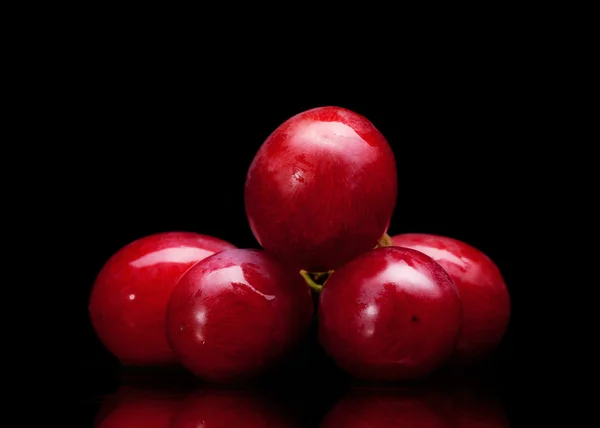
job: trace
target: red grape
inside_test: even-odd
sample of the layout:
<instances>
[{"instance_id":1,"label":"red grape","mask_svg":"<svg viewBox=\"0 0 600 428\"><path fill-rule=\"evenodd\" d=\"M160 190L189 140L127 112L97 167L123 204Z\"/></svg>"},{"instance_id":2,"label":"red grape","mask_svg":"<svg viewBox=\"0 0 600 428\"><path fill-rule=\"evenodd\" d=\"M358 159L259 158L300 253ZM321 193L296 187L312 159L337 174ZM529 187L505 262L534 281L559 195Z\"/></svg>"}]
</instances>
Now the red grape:
<instances>
[{"instance_id":1,"label":"red grape","mask_svg":"<svg viewBox=\"0 0 600 428\"><path fill-rule=\"evenodd\" d=\"M465 243L452 238L428 234L403 234L392 237L394 245L411 248L425 253L437 261L448 273L455 283L462 301L463 312L462 331L455 353L455 361L464 363L481 360L489 356L499 345L506 331L510 317L510 298L504 279L495 263L481 251Z\"/></svg>"},{"instance_id":2,"label":"red grape","mask_svg":"<svg viewBox=\"0 0 600 428\"><path fill-rule=\"evenodd\" d=\"M94 283L89 302L89 312L94 329L102 343L123 363L129 365L151 365L177 362L167 342L165 327L165 316L168 299L177 282L187 269L200 260L226 248L236 248L231 244L217 238L190 232L169 232L146 236L131 243L118 250L105 264L99 273Z\"/></svg>"},{"instance_id":3,"label":"red grape","mask_svg":"<svg viewBox=\"0 0 600 428\"><path fill-rule=\"evenodd\" d=\"M262 251L257 250L235 249L225 251L205 259L194 266L182 277L172 294L167 311L167 329L169 340L182 365L201 378L215 382L231 382L248 378L266 371L293 347L307 328L313 314L313 304L309 289L298 272L288 269Z\"/></svg>"},{"instance_id":4,"label":"red grape","mask_svg":"<svg viewBox=\"0 0 600 428\"><path fill-rule=\"evenodd\" d=\"M375 247L379 239L387 230L396 203L397 181L395 158L387 141L368 119L354 112L338 107L321 107L302 112L285 121L262 144L248 171L245 187L245 207L250 226L255 237L263 247L288 263L308 271L321 272L336 268L352 258Z\"/></svg>"},{"instance_id":5,"label":"red grape","mask_svg":"<svg viewBox=\"0 0 600 428\"><path fill-rule=\"evenodd\" d=\"M319 339L324 348L342 369L359 378L390 381L412 379L429 374L444 362L453 352L460 330L461 310L460 300L455 286L443 268L427 255L414 250L396 247L384 247L362 254L334 272L324 285L320 298L318 310L319 326Z\"/></svg>"}]
</instances>

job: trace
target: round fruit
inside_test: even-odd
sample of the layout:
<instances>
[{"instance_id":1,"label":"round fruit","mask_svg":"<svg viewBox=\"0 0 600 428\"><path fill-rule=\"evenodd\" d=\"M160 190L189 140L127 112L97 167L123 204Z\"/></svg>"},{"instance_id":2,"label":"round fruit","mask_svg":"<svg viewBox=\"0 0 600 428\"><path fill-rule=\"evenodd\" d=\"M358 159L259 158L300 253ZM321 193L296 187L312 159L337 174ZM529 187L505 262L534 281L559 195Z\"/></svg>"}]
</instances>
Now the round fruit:
<instances>
[{"instance_id":1,"label":"round fruit","mask_svg":"<svg viewBox=\"0 0 600 428\"><path fill-rule=\"evenodd\" d=\"M455 353L456 361L469 362L480 360L490 355L500 343L506 331L510 317L510 297L503 278L498 268L490 258L479 250L465 243L452 238L428 234L403 234L392 237L393 245L411 248L423 252L437 261L448 273L456 285L462 301L463 313L462 330Z\"/></svg>"},{"instance_id":2,"label":"round fruit","mask_svg":"<svg viewBox=\"0 0 600 428\"><path fill-rule=\"evenodd\" d=\"M172 418L170 428L233 428L237 427L252 428L286 428L291 426L285 415L265 397L259 395L256 391L246 390L219 390L203 389L191 393L180 405Z\"/></svg>"},{"instance_id":3,"label":"round fruit","mask_svg":"<svg viewBox=\"0 0 600 428\"><path fill-rule=\"evenodd\" d=\"M455 285L443 268L427 255L411 249L395 247L382 247L363 254L335 271L324 285L320 298L318 310L319 324L319 340L326 351L342 369L359 378L391 381L412 379L429 374L444 362L453 352L460 330L461 304Z\"/></svg>"},{"instance_id":4,"label":"round fruit","mask_svg":"<svg viewBox=\"0 0 600 428\"><path fill-rule=\"evenodd\" d=\"M295 271L288 269L262 251L256 250L235 249L221 252L205 259L194 266L182 277L172 294L167 311L167 334L173 350L185 367L201 378L215 382L229 382L246 379L266 371L296 345L308 327L313 314L313 304L309 289L300 275Z\"/></svg>"},{"instance_id":5,"label":"round fruit","mask_svg":"<svg viewBox=\"0 0 600 428\"><path fill-rule=\"evenodd\" d=\"M387 231L396 202L397 192L397 179L395 159L388 142L369 120L355 112L337 107L322 107L309 110L293 116L278 127L261 146L248 171L245 187L245 207L250 226L255 237L262 246L290 264L314 272L324 272L338 267L352 258L375 247L379 239Z\"/></svg>"},{"instance_id":6,"label":"round fruit","mask_svg":"<svg viewBox=\"0 0 600 428\"><path fill-rule=\"evenodd\" d=\"M424 399L418 396L397 391L381 390L359 390L352 391L341 399L326 416L322 423L320 428L328 428L397 427L442 428L449 428L453 427L447 419L444 414L440 413Z\"/></svg>"},{"instance_id":7,"label":"round fruit","mask_svg":"<svg viewBox=\"0 0 600 428\"><path fill-rule=\"evenodd\" d=\"M189 232L169 232L146 236L127 245L116 252L106 263L98 274L92 289L89 305L90 317L96 333L101 341L124 365L148 365L172 363L177 362L167 342L165 327L165 316L168 299L177 282L187 269L200 260L219 251L229 248L235 248L232 244L213 237Z\"/></svg>"}]
</instances>

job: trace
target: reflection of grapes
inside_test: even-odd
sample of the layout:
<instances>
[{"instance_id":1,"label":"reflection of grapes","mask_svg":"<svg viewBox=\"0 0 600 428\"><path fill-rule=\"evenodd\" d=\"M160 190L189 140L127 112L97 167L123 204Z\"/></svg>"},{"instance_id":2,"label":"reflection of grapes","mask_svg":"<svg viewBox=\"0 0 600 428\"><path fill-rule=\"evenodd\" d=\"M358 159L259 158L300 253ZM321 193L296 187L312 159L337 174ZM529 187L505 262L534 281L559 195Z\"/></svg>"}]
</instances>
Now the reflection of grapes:
<instances>
[{"instance_id":1,"label":"reflection of grapes","mask_svg":"<svg viewBox=\"0 0 600 428\"><path fill-rule=\"evenodd\" d=\"M453 389L448 393L448 397L441 408L447 416L452 422L454 428L508 428L510 424L501 402L498 399L493 392L488 391L477 388L461 386Z\"/></svg>"},{"instance_id":2,"label":"reflection of grapes","mask_svg":"<svg viewBox=\"0 0 600 428\"><path fill-rule=\"evenodd\" d=\"M398 389L381 388L363 389L357 388L351 390L339 400L328 413L321 424L321 428L345 427L350 428L384 428L407 427L426 428L430 427L465 428L508 428L510 425L501 403L492 390L484 389L471 383L463 382L458 378L449 385L433 383Z\"/></svg>"},{"instance_id":3,"label":"reflection of grapes","mask_svg":"<svg viewBox=\"0 0 600 428\"><path fill-rule=\"evenodd\" d=\"M254 391L218 390L199 390L189 395L176 410L173 417L169 428L232 428L236 427L253 428L288 428L294 426L286 418L267 398L258 396Z\"/></svg>"},{"instance_id":4,"label":"reflection of grapes","mask_svg":"<svg viewBox=\"0 0 600 428\"><path fill-rule=\"evenodd\" d=\"M394 428L398 427L417 428L452 428L450 421L424 400L418 396L387 391L372 390L372 391L353 392L342 398L326 416L322 423L320 428Z\"/></svg>"},{"instance_id":5,"label":"reflection of grapes","mask_svg":"<svg viewBox=\"0 0 600 428\"><path fill-rule=\"evenodd\" d=\"M182 396L178 394L162 391L148 390L129 387L123 387L114 395L104 403L97 416L94 425L95 428L168 428L174 411Z\"/></svg>"}]
</instances>

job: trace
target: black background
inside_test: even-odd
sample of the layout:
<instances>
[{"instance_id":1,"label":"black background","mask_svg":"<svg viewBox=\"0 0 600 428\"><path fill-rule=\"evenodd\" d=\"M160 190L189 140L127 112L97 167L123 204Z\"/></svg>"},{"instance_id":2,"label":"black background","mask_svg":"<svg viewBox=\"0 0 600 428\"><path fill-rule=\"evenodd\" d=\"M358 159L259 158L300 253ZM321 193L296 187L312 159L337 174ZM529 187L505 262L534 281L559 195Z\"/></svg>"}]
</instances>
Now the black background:
<instances>
[{"instance_id":1,"label":"black background","mask_svg":"<svg viewBox=\"0 0 600 428\"><path fill-rule=\"evenodd\" d=\"M100 404L92 398L115 391L123 380L123 369L94 336L87 313L87 302L94 279L106 260L123 245L148 234L176 230L194 231L220 237L240 247L257 247L244 213L243 188L246 171L261 143L284 119L309 108L336 104L366 116L386 136L396 155L399 188L398 201L389 233L426 232L450 236L468 242L488 254L501 269L510 291L513 311L510 328L497 356L485 366L486 372L498 387L509 413L517 386L514 369L519 356L515 337L522 319L523 291L515 264L515 227L521 204L514 175L527 134L522 127L527 118L527 93L516 90L525 84L498 69L474 65L458 70L416 69L399 81L376 86L377 80L336 80L325 72L318 88L302 78L281 78L275 70L246 64L255 73L216 69L211 66L189 68L181 62L168 67L163 60L130 58L122 53L87 63L78 79L76 106L80 144L76 150L77 208L70 213L77 232L72 245L77 248L78 272L71 291L77 322L70 325L78 339L76 353L82 418L92 418ZM348 380L322 359L315 344L292 364L301 389L316 384L325 404L335 399L336 382L343 386ZM327 408L324 403L315 410L315 418ZM302 363L302 358L319 363L320 367Z\"/></svg>"}]
</instances>

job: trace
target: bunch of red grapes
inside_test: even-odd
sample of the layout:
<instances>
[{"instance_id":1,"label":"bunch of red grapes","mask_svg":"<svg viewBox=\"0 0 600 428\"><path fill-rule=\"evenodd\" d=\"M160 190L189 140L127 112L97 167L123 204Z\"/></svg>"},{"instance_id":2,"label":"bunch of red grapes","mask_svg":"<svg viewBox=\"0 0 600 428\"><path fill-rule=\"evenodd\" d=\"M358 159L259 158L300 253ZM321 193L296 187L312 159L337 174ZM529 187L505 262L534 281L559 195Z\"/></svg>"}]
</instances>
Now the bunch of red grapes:
<instances>
[{"instance_id":1,"label":"bunch of red grapes","mask_svg":"<svg viewBox=\"0 0 600 428\"><path fill-rule=\"evenodd\" d=\"M161 233L141 238L123 247L107 261L94 283L89 306L92 323L101 342L125 365L180 364L202 379L214 382L233 382L261 375L282 361L303 340L315 311L312 295L318 293L317 318L319 343L340 368L356 378L372 380L408 380L428 375L446 363L468 364L487 358L501 342L510 318L510 300L503 277L494 262L479 250L454 238L425 234L404 234L390 237L387 233L396 203L398 185L395 156L384 136L363 116L341 107L325 107L308 110L286 120L264 141L248 170L245 186L245 207L251 230L263 249L242 249L215 237L188 232Z\"/></svg>"}]
</instances>

